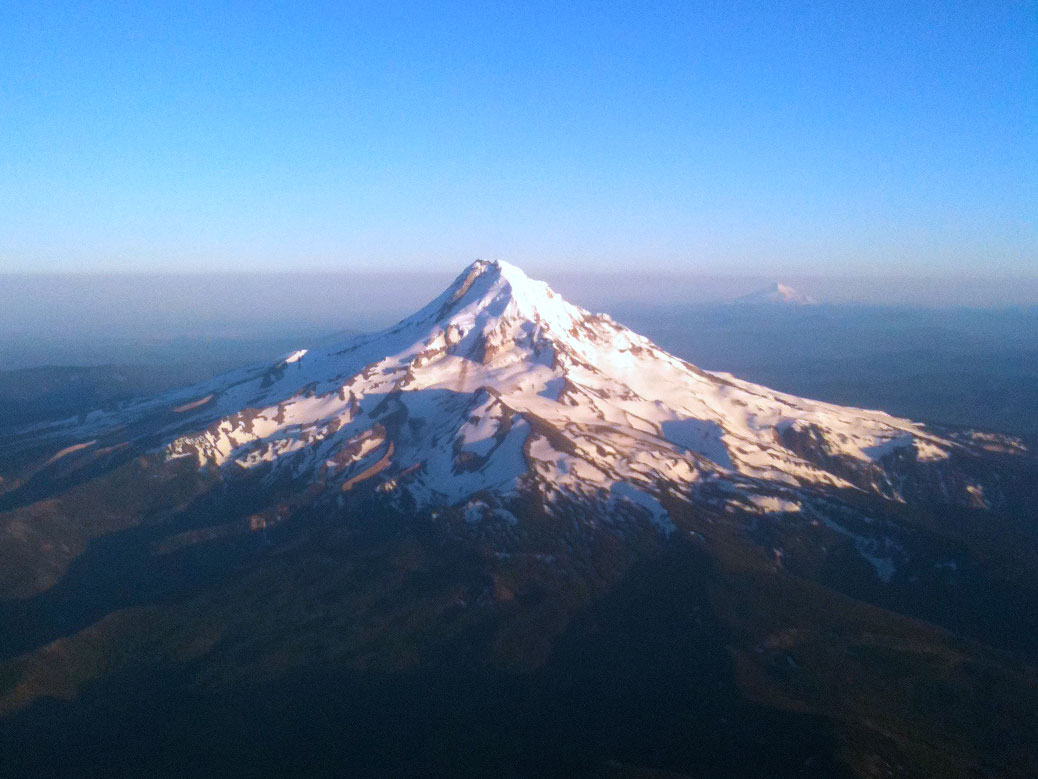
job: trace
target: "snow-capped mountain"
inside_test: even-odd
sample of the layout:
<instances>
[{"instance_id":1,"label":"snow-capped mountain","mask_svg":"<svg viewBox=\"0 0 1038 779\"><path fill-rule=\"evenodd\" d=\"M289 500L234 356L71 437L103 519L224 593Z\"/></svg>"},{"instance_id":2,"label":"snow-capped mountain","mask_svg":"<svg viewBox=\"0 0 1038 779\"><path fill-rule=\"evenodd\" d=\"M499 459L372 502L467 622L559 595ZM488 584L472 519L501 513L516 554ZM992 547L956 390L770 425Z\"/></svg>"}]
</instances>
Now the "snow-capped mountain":
<instances>
[{"instance_id":1,"label":"snow-capped mountain","mask_svg":"<svg viewBox=\"0 0 1038 779\"><path fill-rule=\"evenodd\" d=\"M979 450L973 442L940 436L913 422L880 412L838 406L787 395L720 373L704 371L669 354L605 315L588 313L505 262L476 261L426 307L383 332L353 337L330 347L296 350L275 364L244 369L191 388L48 431L61 440L42 459L42 468L56 469L129 448L160 447L167 461L186 459L230 479L249 473L304 480L340 502L348 492L373 488L401 505L426 509L461 507L473 523L485 515L512 521L508 500L535 497L549 512L579 510L593 517L633 516L672 529L668 505L704 505L760 513L806 510L811 495L834 490L873 494L899 502L924 496L966 505L986 505L992 486L959 465L961 458Z\"/></svg>"},{"instance_id":2,"label":"snow-capped mountain","mask_svg":"<svg viewBox=\"0 0 1038 779\"><path fill-rule=\"evenodd\" d=\"M188 388L0 437L0 748L2 754L27 754L19 722L41 734L34 751L49 756L52 733L79 734L92 755L115 710L120 734L158 727L156 741L203 744L200 754L232 749L225 774L297 774L316 739L352 767L358 756L384 755L370 775L429 775L429 760L444 759L442 775L456 776L459 753L488 755L465 776L571 776L597 760L603 776L655 776L663 766L700 776L877 776L909 764L908 776L973 774L978 754L997 776L1034 776L1038 552L1034 522L1038 469L1022 442L999 434L937 429L881 413L794 397L683 362L610 318L579 309L507 263L479 261L421 310L380 333L330 338ZM920 719L917 699L904 696L906 667L928 697L950 706L951 718ZM426 752L402 769L396 745L426 732ZM991 717L991 689L1003 689L1009 713ZM981 743L946 771L943 759L971 741ZM557 732L556 761L537 762ZM844 765L880 766L881 773L843 771ZM747 752L764 761L744 774ZM478 750L463 747L485 725Z\"/></svg>"},{"instance_id":3,"label":"snow-capped mountain","mask_svg":"<svg viewBox=\"0 0 1038 779\"><path fill-rule=\"evenodd\" d=\"M731 302L738 304L754 304L800 306L806 306L817 305L817 301L813 298L796 290L789 286L778 282L773 282L767 286L746 295L737 298Z\"/></svg>"}]
</instances>

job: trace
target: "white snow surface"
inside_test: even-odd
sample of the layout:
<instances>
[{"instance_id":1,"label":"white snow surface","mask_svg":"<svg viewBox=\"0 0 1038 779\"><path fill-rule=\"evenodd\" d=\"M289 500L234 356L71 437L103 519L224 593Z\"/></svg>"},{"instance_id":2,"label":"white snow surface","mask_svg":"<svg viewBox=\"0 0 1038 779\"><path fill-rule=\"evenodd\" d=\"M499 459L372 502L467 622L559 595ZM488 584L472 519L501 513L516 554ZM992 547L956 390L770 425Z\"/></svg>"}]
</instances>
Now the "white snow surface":
<instances>
[{"instance_id":1,"label":"white snow surface","mask_svg":"<svg viewBox=\"0 0 1038 779\"><path fill-rule=\"evenodd\" d=\"M271 467L330 484L385 483L395 494L406 489L420 506L463 506L481 491L505 496L537 491L548 508L563 499L606 510L621 504L631 506L669 532L665 503L689 500L704 479L737 481L743 491L756 482L767 495L776 488L851 487L844 469L881 467L883 458L900 449L930 463L945 458L957 444L930 433L920 425L879 412L839 406L780 393L724 374L704 371L669 354L604 314L594 315L565 301L547 286L505 262L480 260L471 265L439 296L416 313L382 332L351 337L335 345L298 350L272 365L254 366L114 412L92 413L80 427L83 440L146 418L157 420L168 458L194 457L199 465L233 470ZM826 456L807 459L783 444L783 433L809 432Z\"/></svg>"}]
</instances>

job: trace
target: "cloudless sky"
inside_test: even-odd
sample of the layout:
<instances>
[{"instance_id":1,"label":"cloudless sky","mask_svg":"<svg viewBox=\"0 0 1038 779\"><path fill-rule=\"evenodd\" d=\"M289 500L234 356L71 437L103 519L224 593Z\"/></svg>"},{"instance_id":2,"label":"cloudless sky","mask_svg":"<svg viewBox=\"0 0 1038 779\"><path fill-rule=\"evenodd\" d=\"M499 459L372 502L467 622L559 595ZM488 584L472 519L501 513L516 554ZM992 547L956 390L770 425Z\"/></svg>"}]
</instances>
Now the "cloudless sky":
<instances>
[{"instance_id":1,"label":"cloudless sky","mask_svg":"<svg viewBox=\"0 0 1038 779\"><path fill-rule=\"evenodd\" d=\"M651 268L695 272L1038 276L1038 5L1034 2L621 2L427 3L95 2L8 0L0 4L0 271L459 269L478 256L506 258L530 270Z\"/></svg>"}]
</instances>

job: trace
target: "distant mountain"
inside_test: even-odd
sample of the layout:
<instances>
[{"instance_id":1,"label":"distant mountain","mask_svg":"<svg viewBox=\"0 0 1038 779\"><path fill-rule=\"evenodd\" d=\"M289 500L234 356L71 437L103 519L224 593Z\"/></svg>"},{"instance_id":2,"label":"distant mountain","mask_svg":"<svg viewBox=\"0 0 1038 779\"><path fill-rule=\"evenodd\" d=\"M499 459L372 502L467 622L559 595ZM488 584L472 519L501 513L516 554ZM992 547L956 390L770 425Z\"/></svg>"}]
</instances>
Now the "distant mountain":
<instances>
[{"instance_id":1,"label":"distant mountain","mask_svg":"<svg viewBox=\"0 0 1038 779\"><path fill-rule=\"evenodd\" d=\"M779 282L773 282L767 286L749 294L737 298L731 302L738 304L756 304L802 306L817 305L817 301L811 297Z\"/></svg>"},{"instance_id":2,"label":"distant mountain","mask_svg":"<svg viewBox=\"0 0 1038 779\"><path fill-rule=\"evenodd\" d=\"M0 437L0 717L0 754L18 753L23 775L53 773L45 745L52 732L85 733L78 770L151 743L134 729L129 745L109 741L111 712L136 711L133 722L163 722L159 744L184 743L241 773L368 774L655 776L659 775L818 776L929 775L1031 775L1038 755L1038 538L1033 521L1038 471L1032 453L1016 438L968 430L938 430L887 414L804 399L690 365L605 316L579 309L508 263L477 261L427 306L382 332L320 344L180 390ZM167 753L135 753L134 762L178 776L187 770ZM400 727L389 748L378 734Z\"/></svg>"}]
</instances>

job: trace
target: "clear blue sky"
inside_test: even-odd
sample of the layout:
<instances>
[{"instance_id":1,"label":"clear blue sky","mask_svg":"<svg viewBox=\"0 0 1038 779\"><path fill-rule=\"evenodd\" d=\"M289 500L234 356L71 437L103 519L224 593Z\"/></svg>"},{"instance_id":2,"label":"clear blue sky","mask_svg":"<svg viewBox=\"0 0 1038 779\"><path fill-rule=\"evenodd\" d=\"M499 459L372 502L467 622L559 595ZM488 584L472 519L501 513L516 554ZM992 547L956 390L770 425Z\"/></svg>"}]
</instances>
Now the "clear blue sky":
<instances>
[{"instance_id":1,"label":"clear blue sky","mask_svg":"<svg viewBox=\"0 0 1038 779\"><path fill-rule=\"evenodd\" d=\"M619 269L632 265L694 272L783 273L1038 274L1038 3L1007 0L920 3L564 2L166 3L85 3L9 0L0 5L0 271L282 269L459 268L476 256L503 257L528 268Z\"/></svg>"}]
</instances>

